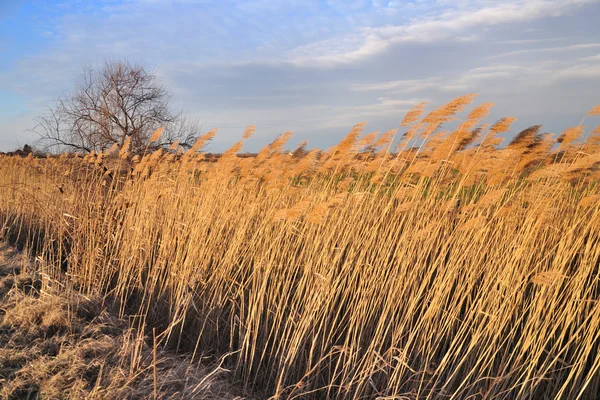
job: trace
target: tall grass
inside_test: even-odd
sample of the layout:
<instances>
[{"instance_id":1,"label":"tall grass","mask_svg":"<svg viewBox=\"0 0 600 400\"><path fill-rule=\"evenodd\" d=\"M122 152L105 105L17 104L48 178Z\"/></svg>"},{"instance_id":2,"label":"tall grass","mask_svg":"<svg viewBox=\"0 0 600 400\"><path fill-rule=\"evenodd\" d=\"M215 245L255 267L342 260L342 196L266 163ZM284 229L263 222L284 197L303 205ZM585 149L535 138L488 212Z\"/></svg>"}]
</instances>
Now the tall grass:
<instances>
[{"instance_id":1,"label":"tall grass","mask_svg":"<svg viewBox=\"0 0 600 400\"><path fill-rule=\"evenodd\" d=\"M0 157L0 215L6 237L29 248L36 258L40 276L66 280L85 293L101 293L119 304L123 313L140 317L140 323L153 328L163 344L199 357L227 355L226 363L246 389L278 398L486 399L519 398L593 398L600 389L600 190L600 128L586 130L580 124L554 139L535 126L522 131L505 147L499 142L514 120L507 117L490 126L481 124L492 104L473 107L449 132L441 129L469 108L474 96L463 96L425 115L423 103L409 112L397 130L363 135L364 124L357 125L338 145L326 151L283 150L291 134L282 135L252 158L238 158L243 140L212 163L200 150L214 130L187 152L177 147L134 158L125 148L81 157L66 155L44 159ZM585 117L591 123L600 112L598 106ZM247 128L244 139L254 133L254 127Z\"/></svg>"}]
</instances>

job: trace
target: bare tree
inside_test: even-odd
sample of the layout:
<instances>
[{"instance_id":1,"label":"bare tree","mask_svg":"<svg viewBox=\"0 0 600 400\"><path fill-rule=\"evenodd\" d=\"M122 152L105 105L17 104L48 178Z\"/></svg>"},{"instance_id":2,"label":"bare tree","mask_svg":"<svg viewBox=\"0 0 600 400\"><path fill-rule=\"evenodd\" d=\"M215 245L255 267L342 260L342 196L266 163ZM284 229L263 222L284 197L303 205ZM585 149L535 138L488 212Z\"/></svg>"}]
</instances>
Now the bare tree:
<instances>
[{"instance_id":1,"label":"bare tree","mask_svg":"<svg viewBox=\"0 0 600 400\"><path fill-rule=\"evenodd\" d=\"M40 136L40 144L49 151L71 151L80 152L99 151L116 144L122 146L127 137L131 138L130 150L134 153L139 153L159 147L166 147L177 141L184 147L190 146L199 133L199 125L193 121L188 120L182 112L175 111L171 105L171 94L153 73L149 72L142 66L122 61L108 61L100 68L88 67L84 69L72 93L57 100L54 105L48 108L47 113L36 118L36 126L33 130ZM165 129L161 139L149 145L148 141L153 132L159 128Z\"/></svg>"}]
</instances>

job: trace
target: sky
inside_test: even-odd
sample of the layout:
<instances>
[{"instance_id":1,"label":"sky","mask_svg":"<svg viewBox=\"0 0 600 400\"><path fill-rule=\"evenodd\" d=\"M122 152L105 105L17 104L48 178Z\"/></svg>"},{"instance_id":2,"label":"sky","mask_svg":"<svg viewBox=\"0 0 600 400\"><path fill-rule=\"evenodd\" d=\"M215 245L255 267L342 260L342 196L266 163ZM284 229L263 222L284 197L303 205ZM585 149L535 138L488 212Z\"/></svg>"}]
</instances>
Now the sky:
<instances>
[{"instance_id":1,"label":"sky","mask_svg":"<svg viewBox=\"0 0 600 400\"><path fill-rule=\"evenodd\" d=\"M310 147L326 148L338 142L357 122L368 121L368 131L385 131L396 127L407 110L423 100L430 103L429 110L463 94L478 93L477 102L495 102L490 122L508 115L518 118L514 131L539 123L554 134L579 123L587 111L600 102L600 0L278 0L0 0L0 152L14 149L35 141L34 119L59 96L69 93L84 65L99 65L106 59L123 59L142 64L154 71L172 92L177 106L202 123L204 131L221 128L210 149L220 152L241 138L245 125L255 124L258 130L245 149L253 152L285 131L293 131L295 143L308 139Z\"/></svg>"}]
</instances>

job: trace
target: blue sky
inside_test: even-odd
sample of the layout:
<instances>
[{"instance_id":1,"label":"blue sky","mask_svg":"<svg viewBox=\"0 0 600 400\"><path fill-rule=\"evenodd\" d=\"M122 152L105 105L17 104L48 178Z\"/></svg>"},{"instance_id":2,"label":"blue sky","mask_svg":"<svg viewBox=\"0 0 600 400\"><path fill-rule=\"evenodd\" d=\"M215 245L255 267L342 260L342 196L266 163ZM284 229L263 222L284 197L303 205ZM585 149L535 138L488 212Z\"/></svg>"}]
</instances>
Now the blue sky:
<instances>
[{"instance_id":1,"label":"blue sky","mask_svg":"<svg viewBox=\"0 0 600 400\"><path fill-rule=\"evenodd\" d=\"M327 147L339 141L356 122L368 121L370 130L385 130L395 127L407 109L421 101L428 101L434 106L466 93L479 93L478 101L497 103L490 120L510 115L518 118L516 129L539 123L552 133L578 123L587 110L600 102L600 0L349 0L221 0L0 0L0 150L8 150L33 141L33 120L49 102L70 89L83 65L99 63L108 58L124 58L151 66L173 92L178 106L203 122L205 129L221 128L212 148L219 151L238 140L246 124L257 124L257 132L246 148L253 151L286 130L293 130L296 142L307 139L312 146Z\"/></svg>"}]
</instances>

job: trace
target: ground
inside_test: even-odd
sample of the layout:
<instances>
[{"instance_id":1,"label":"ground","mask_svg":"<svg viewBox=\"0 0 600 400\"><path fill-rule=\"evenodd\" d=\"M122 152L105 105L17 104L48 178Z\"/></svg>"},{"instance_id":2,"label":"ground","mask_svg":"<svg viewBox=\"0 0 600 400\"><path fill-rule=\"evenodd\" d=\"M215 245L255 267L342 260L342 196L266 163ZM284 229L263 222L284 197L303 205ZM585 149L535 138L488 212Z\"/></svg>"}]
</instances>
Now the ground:
<instances>
[{"instance_id":1,"label":"ground","mask_svg":"<svg viewBox=\"0 0 600 400\"><path fill-rule=\"evenodd\" d=\"M153 341L131 327L126 319L117 317L101 298L90 298L66 289L58 282L43 281L32 277L30 260L4 244L0 244L0 399L154 399L243 399L227 380L227 371L217 365L210 367L190 363L188 359L152 345Z\"/></svg>"}]
</instances>

